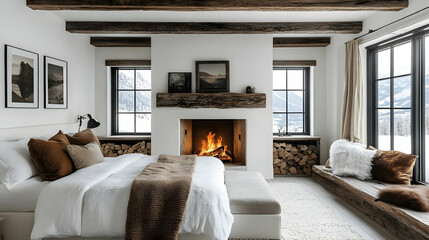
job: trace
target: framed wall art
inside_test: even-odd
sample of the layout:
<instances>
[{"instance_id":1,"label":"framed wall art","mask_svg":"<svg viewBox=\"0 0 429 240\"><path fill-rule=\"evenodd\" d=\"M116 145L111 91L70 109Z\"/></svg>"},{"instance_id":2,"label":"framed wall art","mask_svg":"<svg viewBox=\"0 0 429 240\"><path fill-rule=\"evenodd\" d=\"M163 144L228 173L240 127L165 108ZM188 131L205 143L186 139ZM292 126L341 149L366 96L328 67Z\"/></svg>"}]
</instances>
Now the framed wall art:
<instances>
[{"instance_id":1,"label":"framed wall art","mask_svg":"<svg viewBox=\"0 0 429 240\"><path fill-rule=\"evenodd\" d=\"M168 73L168 92L171 93L190 93L191 89L192 73L188 72L172 72Z\"/></svg>"},{"instance_id":2,"label":"framed wall art","mask_svg":"<svg viewBox=\"0 0 429 240\"><path fill-rule=\"evenodd\" d=\"M66 109L68 106L68 65L66 61L61 60L46 56L44 58L45 69L44 82L44 100L45 108L50 109Z\"/></svg>"},{"instance_id":3,"label":"framed wall art","mask_svg":"<svg viewBox=\"0 0 429 240\"><path fill-rule=\"evenodd\" d=\"M230 83L229 68L229 61L196 61L196 92L229 92Z\"/></svg>"},{"instance_id":4,"label":"framed wall art","mask_svg":"<svg viewBox=\"0 0 429 240\"><path fill-rule=\"evenodd\" d=\"M39 54L25 50L8 45L5 45L5 84L6 108L39 108L39 64Z\"/></svg>"}]
</instances>

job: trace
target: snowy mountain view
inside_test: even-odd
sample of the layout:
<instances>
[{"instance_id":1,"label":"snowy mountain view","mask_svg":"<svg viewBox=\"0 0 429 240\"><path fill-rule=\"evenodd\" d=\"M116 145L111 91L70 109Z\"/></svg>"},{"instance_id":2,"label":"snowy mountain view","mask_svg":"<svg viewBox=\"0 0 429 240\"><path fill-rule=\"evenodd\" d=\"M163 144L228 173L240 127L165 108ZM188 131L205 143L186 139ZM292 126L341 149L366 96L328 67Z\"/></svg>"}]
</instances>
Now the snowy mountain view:
<instances>
[{"instance_id":1,"label":"snowy mountain view","mask_svg":"<svg viewBox=\"0 0 429 240\"><path fill-rule=\"evenodd\" d=\"M150 92L151 84L151 70L120 70L118 76L118 117L118 122L119 132L150 132L151 128L151 90ZM134 112L141 113L143 114L134 114ZM135 79L133 78L135 73Z\"/></svg>"}]
</instances>

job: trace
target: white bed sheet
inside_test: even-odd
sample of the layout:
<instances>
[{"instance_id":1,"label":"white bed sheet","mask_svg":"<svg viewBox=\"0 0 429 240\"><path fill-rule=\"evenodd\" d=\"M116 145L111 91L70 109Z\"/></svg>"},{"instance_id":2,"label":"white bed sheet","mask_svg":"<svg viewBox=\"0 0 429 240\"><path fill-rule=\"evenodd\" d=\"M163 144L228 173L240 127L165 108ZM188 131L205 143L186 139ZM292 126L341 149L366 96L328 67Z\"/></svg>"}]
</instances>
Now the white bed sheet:
<instances>
[{"instance_id":1,"label":"white bed sheet","mask_svg":"<svg viewBox=\"0 0 429 240\"><path fill-rule=\"evenodd\" d=\"M38 176L36 176L18 184L9 190L8 190L4 184L0 184L0 212L21 212L34 211L36 207L39 194L45 186L49 184L49 181L44 181Z\"/></svg>"}]
</instances>

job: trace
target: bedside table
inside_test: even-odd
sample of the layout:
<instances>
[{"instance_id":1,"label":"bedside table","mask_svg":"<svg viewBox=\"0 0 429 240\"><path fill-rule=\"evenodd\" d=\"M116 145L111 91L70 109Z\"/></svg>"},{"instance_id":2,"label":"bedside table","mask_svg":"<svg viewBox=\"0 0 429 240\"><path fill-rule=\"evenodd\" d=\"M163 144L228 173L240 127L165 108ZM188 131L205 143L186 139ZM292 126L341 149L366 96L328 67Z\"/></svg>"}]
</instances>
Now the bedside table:
<instances>
[{"instance_id":1,"label":"bedside table","mask_svg":"<svg viewBox=\"0 0 429 240\"><path fill-rule=\"evenodd\" d=\"M4 240L3 232L2 228L3 230L3 223L5 219L4 217L0 217L0 240Z\"/></svg>"}]
</instances>

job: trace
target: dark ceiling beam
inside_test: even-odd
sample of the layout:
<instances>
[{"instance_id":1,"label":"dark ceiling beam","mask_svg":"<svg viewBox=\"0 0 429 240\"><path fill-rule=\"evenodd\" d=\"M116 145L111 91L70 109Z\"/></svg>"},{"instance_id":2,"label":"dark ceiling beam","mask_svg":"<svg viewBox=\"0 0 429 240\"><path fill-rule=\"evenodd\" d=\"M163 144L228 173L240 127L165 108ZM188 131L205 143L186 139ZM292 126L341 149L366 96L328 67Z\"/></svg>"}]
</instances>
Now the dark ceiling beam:
<instances>
[{"instance_id":1,"label":"dark ceiling beam","mask_svg":"<svg viewBox=\"0 0 429 240\"><path fill-rule=\"evenodd\" d=\"M316 66L317 65L316 60L274 60L273 62L273 66L276 67L289 67L293 66L306 67Z\"/></svg>"},{"instance_id":2,"label":"dark ceiling beam","mask_svg":"<svg viewBox=\"0 0 429 240\"><path fill-rule=\"evenodd\" d=\"M362 22L66 22L66 30L72 33L95 34L274 34L297 33L326 33L356 34L362 32Z\"/></svg>"},{"instance_id":3,"label":"dark ceiling beam","mask_svg":"<svg viewBox=\"0 0 429 240\"><path fill-rule=\"evenodd\" d=\"M90 40L90 44L96 47L151 47L151 38L149 37L91 37Z\"/></svg>"},{"instance_id":4,"label":"dark ceiling beam","mask_svg":"<svg viewBox=\"0 0 429 240\"><path fill-rule=\"evenodd\" d=\"M118 66L127 67L150 67L151 65L151 60L105 60L105 65L113 67L113 66L118 67Z\"/></svg>"},{"instance_id":5,"label":"dark ceiling beam","mask_svg":"<svg viewBox=\"0 0 429 240\"><path fill-rule=\"evenodd\" d=\"M277 48L286 47L325 47L329 45L330 43L330 37L296 37L292 38L284 37L277 37L273 38L273 47Z\"/></svg>"},{"instance_id":6,"label":"dark ceiling beam","mask_svg":"<svg viewBox=\"0 0 429 240\"><path fill-rule=\"evenodd\" d=\"M254 0L27 0L27 6L35 10L77 10L108 11L140 10L153 11L398 11L408 7L408 0L272 0L268 1Z\"/></svg>"}]
</instances>

